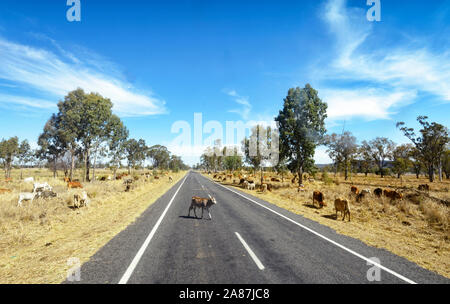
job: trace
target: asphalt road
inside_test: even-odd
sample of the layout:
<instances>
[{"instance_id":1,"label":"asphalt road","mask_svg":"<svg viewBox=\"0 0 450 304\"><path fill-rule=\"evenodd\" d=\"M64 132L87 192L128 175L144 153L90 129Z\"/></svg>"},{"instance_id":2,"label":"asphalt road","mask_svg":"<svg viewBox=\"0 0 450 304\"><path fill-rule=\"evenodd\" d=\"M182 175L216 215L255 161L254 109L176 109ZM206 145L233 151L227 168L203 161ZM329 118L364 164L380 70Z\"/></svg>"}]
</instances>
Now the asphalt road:
<instances>
[{"instance_id":1,"label":"asphalt road","mask_svg":"<svg viewBox=\"0 0 450 304\"><path fill-rule=\"evenodd\" d=\"M327 227L239 191L215 183L195 172L191 172L145 211L137 221L115 237L81 267L81 283L126 283L130 284L151 283L186 283L190 284L205 283L213 284L318 283L450 283L449 279L439 276L385 250L370 247L355 239L337 234ZM191 199L194 195L203 197L214 196L218 203L211 208L212 221L206 211L202 220L187 216ZM368 258L378 258L376 265L368 263ZM367 273L370 277L381 280L370 281ZM200 209L196 215L202 215Z\"/></svg>"}]
</instances>

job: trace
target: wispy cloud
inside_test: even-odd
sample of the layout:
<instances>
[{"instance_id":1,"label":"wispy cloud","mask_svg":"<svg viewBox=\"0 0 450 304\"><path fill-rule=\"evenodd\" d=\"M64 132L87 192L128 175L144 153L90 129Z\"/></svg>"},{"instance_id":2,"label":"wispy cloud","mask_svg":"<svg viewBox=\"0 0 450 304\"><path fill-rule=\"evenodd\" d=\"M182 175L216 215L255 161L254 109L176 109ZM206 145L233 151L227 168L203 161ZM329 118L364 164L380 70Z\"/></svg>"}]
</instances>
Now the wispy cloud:
<instances>
[{"instance_id":1,"label":"wispy cloud","mask_svg":"<svg viewBox=\"0 0 450 304\"><path fill-rule=\"evenodd\" d=\"M247 120L252 109L252 107L249 101L249 97L240 96L235 90L225 90L224 92L231 97L233 97L233 99L237 104L241 105L241 107L236 109L229 110L229 112L238 114L245 120Z\"/></svg>"},{"instance_id":2,"label":"wispy cloud","mask_svg":"<svg viewBox=\"0 0 450 304\"><path fill-rule=\"evenodd\" d=\"M106 69L101 69L102 61L97 61L96 66L86 62L61 48L54 40L50 40L57 52L53 52L46 49L33 47L12 42L0 37L0 78L9 82L29 92L30 96L15 96L8 101L24 104L25 99L30 107L42 107L42 103L38 102L41 96L52 96L55 103L70 91L79 87L88 92L97 92L110 99L114 104L114 111L122 116L142 116L166 113L165 102L157 97L151 92L139 92L115 73L108 73Z\"/></svg>"},{"instance_id":3,"label":"wispy cloud","mask_svg":"<svg viewBox=\"0 0 450 304\"><path fill-rule=\"evenodd\" d=\"M374 33L374 24L367 21L365 17L366 13L363 9L347 7L347 0L329 0L324 7L322 16L335 40L334 57L330 65L323 67L316 67L318 78L322 83L320 90L321 94L329 104L329 118L362 117L369 119L389 118L390 114L395 113L395 108L416 101L417 94L421 92L433 95L443 102L450 102L450 51L439 53L430 49L424 41L417 48L417 41L393 47L387 47L381 44L377 47L367 48L365 44L377 39ZM339 90L329 85L333 80L346 83L344 90Z\"/></svg>"}]
</instances>

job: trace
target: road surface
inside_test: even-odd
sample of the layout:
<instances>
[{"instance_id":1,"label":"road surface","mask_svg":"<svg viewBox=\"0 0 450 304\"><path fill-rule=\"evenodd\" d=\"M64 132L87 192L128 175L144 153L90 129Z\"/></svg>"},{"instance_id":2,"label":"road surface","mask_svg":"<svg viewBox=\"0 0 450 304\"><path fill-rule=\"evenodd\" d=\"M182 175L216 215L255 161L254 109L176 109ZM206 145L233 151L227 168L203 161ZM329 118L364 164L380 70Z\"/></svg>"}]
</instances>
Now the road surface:
<instances>
[{"instance_id":1,"label":"road surface","mask_svg":"<svg viewBox=\"0 0 450 304\"><path fill-rule=\"evenodd\" d=\"M136 222L116 236L81 267L81 283L135 284L152 283L264 284L269 283L281 284L322 283L397 283L401 284L420 283L450 283L449 279L439 276L385 250L370 247L355 239L337 234L329 228L232 188L224 187L192 171L145 211ZM194 195L203 197L214 196L218 203L211 208L212 221L206 211L202 220L187 216L191 199ZM196 215L202 215L200 209Z\"/></svg>"}]
</instances>

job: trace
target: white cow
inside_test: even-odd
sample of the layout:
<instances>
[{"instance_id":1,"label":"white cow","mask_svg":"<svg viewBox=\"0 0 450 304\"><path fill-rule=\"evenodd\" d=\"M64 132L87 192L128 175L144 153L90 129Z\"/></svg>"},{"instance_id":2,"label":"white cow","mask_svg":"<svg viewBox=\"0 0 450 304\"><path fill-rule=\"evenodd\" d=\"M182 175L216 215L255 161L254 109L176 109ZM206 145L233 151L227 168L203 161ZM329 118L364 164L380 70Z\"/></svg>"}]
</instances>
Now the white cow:
<instances>
[{"instance_id":1,"label":"white cow","mask_svg":"<svg viewBox=\"0 0 450 304\"><path fill-rule=\"evenodd\" d=\"M34 193L38 191L39 190L40 192L45 191L52 191L52 187L46 182L44 183L34 183L33 192Z\"/></svg>"},{"instance_id":2,"label":"white cow","mask_svg":"<svg viewBox=\"0 0 450 304\"><path fill-rule=\"evenodd\" d=\"M74 194L74 204L77 208L85 206L88 207L90 201L86 192L87 191L84 191L80 194Z\"/></svg>"},{"instance_id":3,"label":"white cow","mask_svg":"<svg viewBox=\"0 0 450 304\"><path fill-rule=\"evenodd\" d=\"M34 178L32 177L27 177L29 178L25 178L24 181L24 182L29 183L30 182L34 182Z\"/></svg>"},{"instance_id":4,"label":"white cow","mask_svg":"<svg viewBox=\"0 0 450 304\"><path fill-rule=\"evenodd\" d=\"M32 202L37 194L38 193L32 192L34 193L21 193L19 194L18 207L22 207L22 201L30 201Z\"/></svg>"}]
</instances>

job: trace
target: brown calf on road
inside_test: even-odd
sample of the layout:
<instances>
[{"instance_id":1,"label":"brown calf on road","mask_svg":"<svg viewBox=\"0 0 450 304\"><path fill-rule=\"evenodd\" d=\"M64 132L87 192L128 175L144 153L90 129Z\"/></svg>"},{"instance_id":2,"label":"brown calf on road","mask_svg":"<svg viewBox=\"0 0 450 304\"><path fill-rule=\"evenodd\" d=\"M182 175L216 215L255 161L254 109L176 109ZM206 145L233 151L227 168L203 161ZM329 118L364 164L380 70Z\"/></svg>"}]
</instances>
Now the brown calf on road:
<instances>
[{"instance_id":1,"label":"brown calf on road","mask_svg":"<svg viewBox=\"0 0 450 304\"><path fill-rule=\"evenodd\" d=\"M338 198L335 201L336 218L337 220L337 215L339 210L344 215L342 220L344 221L347 214L350 222L350 213L349 209L348 202L346 199Z\"/></svg>"},{"instance_id":2,"label":"brown calf on road","mask_svg":"<svg viewBox=\"0 0 450 304\"><path fill-rule=\"evenodd\" d=\"M208 198L203 198L195 196L193 196L189 210L188 216L190 216L191 209L192 210L194 210L194 214L197 219L196 210L196 208L201 208L202 210L202 217L200 218L203 218L203 213L205 208L206 209L209 215L210 220L212 220L212 217L210 213L209 208L217 203L214 197Z\"/></svg>"},{"instance_id":3,"label":"brown calf on road","mask_svg":"<svg viewBox=\"0 0 450 304\"><path fill-rule=\"evenodd\" d=\"M319 208L321 208L328 205L324 202L324 196L322 192L318 191L314 191L313 194L313 206L315 206L315 201L317 200L319 204Z\"/></svg>"}]
</instances>

